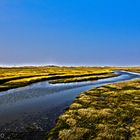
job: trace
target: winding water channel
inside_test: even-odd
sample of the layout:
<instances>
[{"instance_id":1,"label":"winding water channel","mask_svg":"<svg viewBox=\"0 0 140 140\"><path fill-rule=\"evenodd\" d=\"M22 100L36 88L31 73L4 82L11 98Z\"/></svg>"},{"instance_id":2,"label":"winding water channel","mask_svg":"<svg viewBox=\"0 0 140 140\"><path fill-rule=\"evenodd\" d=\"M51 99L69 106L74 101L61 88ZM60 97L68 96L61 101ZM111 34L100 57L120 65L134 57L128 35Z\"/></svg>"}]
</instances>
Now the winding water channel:
<instances>
[{"instance_id":1,"label":"winding water channel","mask_svg":"<svg viewBox=\"0 0 140 140\"><path fill-rule=\"evenodd\" d=\"M43 82L36 83L25 87L9 90L4 92L0 92L0 132L27 132L35 129L38 132L47 132L55 125L55 121L58 117L59 115L63 113L66 108L70 106L70 105L74 100L80 93L95 87L98 87L107 84L124 81L133 79L138 78L140 78L140 74L130 72L122 71L115 71L116 74L120 74L116 77L99 80L92 82L79 82L63 84L49 84L47 81Z\"/></svg>"}]
</instances>

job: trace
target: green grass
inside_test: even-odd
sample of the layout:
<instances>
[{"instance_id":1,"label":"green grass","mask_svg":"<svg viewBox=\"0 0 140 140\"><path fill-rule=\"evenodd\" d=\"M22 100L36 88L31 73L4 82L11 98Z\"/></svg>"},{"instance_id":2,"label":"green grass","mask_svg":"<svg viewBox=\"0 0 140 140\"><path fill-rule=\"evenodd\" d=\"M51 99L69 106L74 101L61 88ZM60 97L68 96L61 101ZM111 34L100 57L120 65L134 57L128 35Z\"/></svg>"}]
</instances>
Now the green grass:
<instances>
[{"instance_id":1,"label":"green grass","mask_svg":"<svg viewBox=\"0 0 140 140\"><path fill-rule=\"evenodd\" d=\"M75 100L73 103L58 119L55 127L51 130L46 139L51 140L57 139L60 140L116 140L140 140L140 80L133 80L128 82L123 82L116 84L112 84L90 90L83 93L77 98Z\"/></svg>"}]
</instances>

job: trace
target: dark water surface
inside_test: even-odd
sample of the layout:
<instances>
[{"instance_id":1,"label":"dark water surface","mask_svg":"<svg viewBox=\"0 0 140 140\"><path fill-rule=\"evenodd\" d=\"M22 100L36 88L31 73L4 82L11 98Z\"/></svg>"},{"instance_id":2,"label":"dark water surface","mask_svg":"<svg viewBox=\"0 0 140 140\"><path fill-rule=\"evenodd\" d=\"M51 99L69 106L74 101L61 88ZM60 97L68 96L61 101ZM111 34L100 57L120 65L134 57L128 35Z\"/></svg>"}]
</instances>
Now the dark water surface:
<instances>
[{"instance_id":1,"label":"dark water surface","mask_svg":"<svg viewBox=\"0 0 140 140\"><path fill-rule=\"evenodd\" d=\"M105 79L92 82L79 82L63 84L49 84L47 81L43 82L36 83L25 87L14 89L8 91L2 92L0 92L0 132L18 132L16 133L25 132L31 132L35 131L39 134L41 131L43 135L44 133L42 132L47 132L55 125L55 121L58 117L59 115L63 113L66 108L70 106L70 105L74 100L80 93L95 87L98 87L107 84L112 83L139 78L140 78L140 74L122 71L115 71L116 74L120 74L120 76Z\"/></svg>"}]
</instances>

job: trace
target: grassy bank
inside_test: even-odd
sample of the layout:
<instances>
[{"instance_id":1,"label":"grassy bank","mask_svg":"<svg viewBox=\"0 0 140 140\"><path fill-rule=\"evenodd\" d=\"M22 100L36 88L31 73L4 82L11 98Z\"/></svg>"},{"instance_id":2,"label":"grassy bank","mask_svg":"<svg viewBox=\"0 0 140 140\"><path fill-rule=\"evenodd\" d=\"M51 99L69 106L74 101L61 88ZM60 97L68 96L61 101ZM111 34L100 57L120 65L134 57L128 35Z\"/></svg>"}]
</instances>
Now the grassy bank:
<instances>
[{"instance_id":1,"label":"grassy bank","mask_svg":"<svg viewBox=\"0 0 140 140\"><path fill-rule=\"evenodd\" d=\"M112 70L108 68L100 67L58 67L54 66L52 67L22 67L14 68L16 67L10 68L0 68L0 91L2 91L10 89L24 86L37 82L47 80L49 80L50 83L64 83L69 82L86 81L90 81L105 78L116 76L112 73Z\"/></svg>"},{"instance_id":2,"label":"grassy bank","mask_svg":"<svg viewBox=\"0 0 140 140\"><path fill-rule=\"evenodd\" d=\"M60 116L57 121L55 128L52 129L46 139L52 140L56 139L61 140L113 140L140 140L140 80L139 80L134 80L127 82L123 82L116 84L112 84L90 90L85 92L81 94L65 112L65 113Z\"/></svg>"}]
</instances>

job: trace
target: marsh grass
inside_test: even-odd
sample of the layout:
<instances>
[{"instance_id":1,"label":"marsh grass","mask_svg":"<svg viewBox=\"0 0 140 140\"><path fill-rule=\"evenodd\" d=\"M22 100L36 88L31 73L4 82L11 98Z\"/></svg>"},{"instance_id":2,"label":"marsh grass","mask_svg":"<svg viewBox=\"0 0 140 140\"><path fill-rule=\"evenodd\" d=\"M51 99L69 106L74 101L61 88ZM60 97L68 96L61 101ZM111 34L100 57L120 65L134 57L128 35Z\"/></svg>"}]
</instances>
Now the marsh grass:
<instances>
[{"instance_id":1,"label":"marsh grass","mask_svg":"<svg viewBox=\"0 0 140 140\"><path fill-rule=\"evenodd\" d=\"M55 66L51 67L52 66L45 67L45 66L43 67L22 67L14 68L16 67L10 68L0 68L0 91L6 90L19 87L28 85L33 83L42 81L47 80L51 83L65 83L69 82L86 81L91 81L104 78L116 76L112 72L112 70L106 68L100 67L59 67Z\"/></svg>"},{"instance_id":2,"label":"marsh grass","mask_svg":"<svg viewBox=\"0 0 140 140\"><path fill-rule=\"evenodd\" d=\"M112 84L90 90L83 93L77 97L71 106L66 110L64 114L61 115L57 121L56 125L50 132L47 136L46 139L52 140L56 139L61 140L113 140L140 140L140 90L139 86L140 80L139 80L134 80L127 82L123 82L115 84Z\"/></svg>"},{"instance_id":3,"label":"marsh grass","mask_svg":"<svg viewBox=\"0 0 140 140\"><path fill-rule=\"evenodd\" d=\"M65 78L65 77L61 79L51 80L50 79L50 83L67 83L74 82L89 81L95 81L95 80L107 78L117 76L115 74L111 73L101 73L99 76L99 72L98 74L92 74L78 75L68 76L68 78Z\"/></svg>"},{"instance_id":4,"label":"marsh grass","mask_svg":"<svg viewBox=\"0 0 140 140\"><path fill-rule=\"evenodd\" d=\"M105 86L89 90L83 93L76 98L74 102L58 119L55 127L50 132L46 137L46 139L53 140L58 140L56 139L65 140L126 140L140 140L140 80L134 80L129 82L123 82L116 84L112 84ZM92 81L105 78L116 76L111 72L114 70L123 70L135 72L140 72L140 67L78 67L58 67L54 66L52 67L34 67L4 68L0 68L0 91L1 91L28 85L37 82L47 80L51 83L63 83L85 81Z\"/></svg>"},{"instance_id":5,"label":"marsh grass","mask_svg":"<svg viewBox=\"0 0 140 140\"><path fill-rule=\"evenodd\" d=\"M65 140L126 140L140 140L140 80L134 80L129 82L123 82L116 84L112 84L105 86L89 90L81 94L74 102L65 113L61 115L58 119L55 127L50 132L46 137L46 139L53 140L58 140L56 139ZM138 67L131 68L131 67L84 67L30 67L8 68L0 68L0 91L1 91L28 85L37 82L47 80L51 83L63 83L81 81L92 81L105 78L116 76L111 72L114 70L123 70L135 72L140 72L140 68Z\"/></svg>"}]
</instances>

